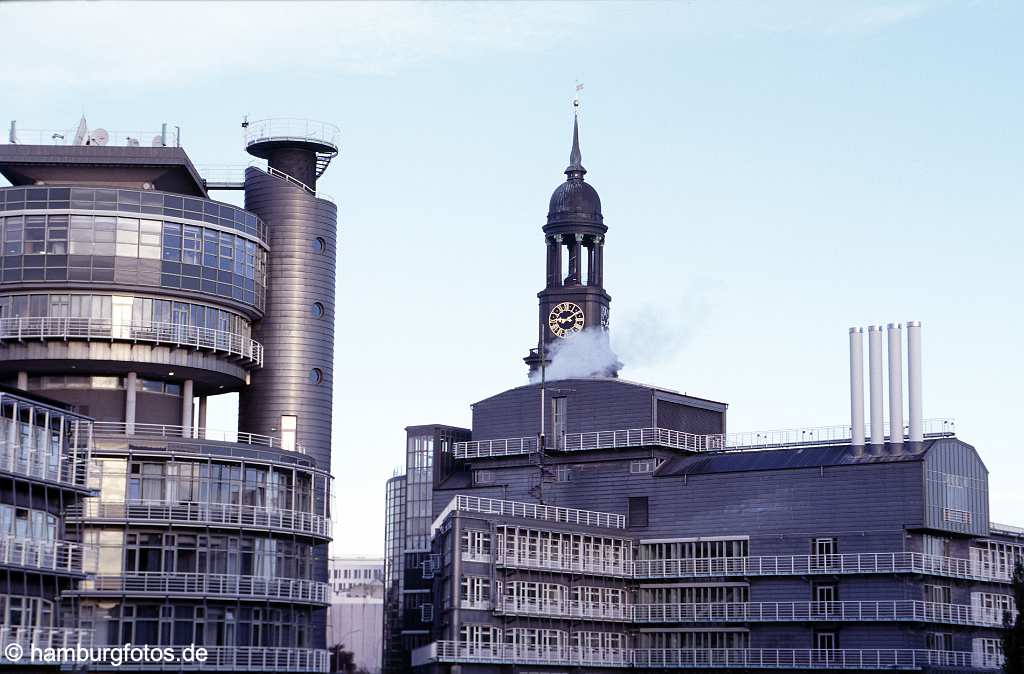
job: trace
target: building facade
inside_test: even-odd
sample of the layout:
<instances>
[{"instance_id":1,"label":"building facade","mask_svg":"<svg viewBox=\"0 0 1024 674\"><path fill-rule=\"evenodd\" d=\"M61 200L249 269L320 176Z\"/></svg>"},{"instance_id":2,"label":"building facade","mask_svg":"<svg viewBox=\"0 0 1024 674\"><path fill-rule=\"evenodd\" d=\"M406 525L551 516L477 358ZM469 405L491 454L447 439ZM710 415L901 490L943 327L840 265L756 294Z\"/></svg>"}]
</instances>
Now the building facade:
<instances>
[{"instance_id":1,"label":"building facade","mask_svg":"<svg viewBox=\"0 0 1024 674\"><path fill-rule=\"evenodd\" d=\"M603 372L583 371L514 388L473 404L470 437L446 447L434 443L431 460L407 454L407 475L389 483L389 494L408 486L412 467L432 463L430 494L430 525L417 524L422 552L411 558L389 538L416 519L400 508L389 510L388 555L400 592L386 595L385 663L420 673L591 672L690 670L996 670L1000 665L999 637L1005 614L1016 611L1008 585L1014 562L1024 558L1024 530L989 522L986 467L975 448L957 437L952 421L925 421L921 415L920 325L907 324L909 415L903 424L903 327L891 324L888 334L890 431L883 419L882 328L869 329L870 424L865 423L862 330L851 330L851 424L837 427L761 433L727 433L727 404L615 378L617 360ZM570 253L570 274L561 278L560 245L545 228L549 287L541 294L540 345L526 360L534 374L542 367L563 371L556 342L584 331L593 311L558 295L581 284L579 250ZM576 129L567 183L556 190L547 223L571 220L576 229L604 227L595 190L584 190ZM565 316L545 305L549 296L573 304ZM600 253L604 230L589 235ZM595 282L604 294L599 254ZM415 639L402 632L417 618Z\"/></svg>"},{"instance_id":2,"label":"building facade","mask_svg":"<svg viewBox=\"0 0 1024 674\"><path fill-rule=\"evenodd\" d=\"M328 616L328 643L331 648L341 647L352 654L356 671L377 674L381 671L383 615L384 563L382 558L358 556L338 556L330 559L331 604Z\"/></svg>"},{"instance_id":3,"label":"building facade","mask_svg":"<svg viewBox=\"0 0 1024 674\"><path fill-rule=\"evenodd\" d=\"M95 645L204 646L209 654L204 669L224 671L326 671L327 551L330 536L330 421L337 207L316 190L316 181L337 151L336 127L287 119L246 123L246 150L268 164L247 169L244 177L220 182L202 177L166 126L152 141L87 129L84 118L76 131L35 136L12 125L8 144L0 145L0 172L12 185L0 189L3 252L0 282L0 374L18 405L13 421L29 413L29 427L51 417L90 431L74 440L91 461L80 484L47 487L39 498L34 487L15 487L15 503L34 498L55 519L51 531L89 552L70 581L50 582L54 610L35 619L40 628L76 627ZM240 396L238 427L222 431L206 427L209 397L234 392ZM211 198L213 188L244 191L245 209ZM5 629L19 624L6 615ZM67 452L56 444L48 452Z\"/></svg>"}]
</instances>

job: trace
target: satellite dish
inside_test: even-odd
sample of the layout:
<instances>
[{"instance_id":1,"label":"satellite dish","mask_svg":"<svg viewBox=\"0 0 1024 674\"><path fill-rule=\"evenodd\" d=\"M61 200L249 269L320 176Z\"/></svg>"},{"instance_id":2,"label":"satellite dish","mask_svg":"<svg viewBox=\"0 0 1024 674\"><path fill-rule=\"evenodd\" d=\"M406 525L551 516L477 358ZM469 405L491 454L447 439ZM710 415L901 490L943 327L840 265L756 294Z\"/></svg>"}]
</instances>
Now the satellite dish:
<instances>
[{"instance_id":1,"label":"satellite dish","mask_svg":"<svg viewBox=\"0 0 1024 674\"><path fill-rule=\"evenodd\" d=\"M163 147L165 146L162 135L158 135L154 136L151 142L151 147Z\"/></svg>"},{"instance_id":2,"label":"satellite dish","mask_svg":"<svg viewBox=\"0 0 1024 674\"><path fill-rule=\"evenodd\" d=\"M101 128L98 128L91 131L85 145L105 146L109 141L109 135L107 131Z\"/></svg>"}]
</instances>

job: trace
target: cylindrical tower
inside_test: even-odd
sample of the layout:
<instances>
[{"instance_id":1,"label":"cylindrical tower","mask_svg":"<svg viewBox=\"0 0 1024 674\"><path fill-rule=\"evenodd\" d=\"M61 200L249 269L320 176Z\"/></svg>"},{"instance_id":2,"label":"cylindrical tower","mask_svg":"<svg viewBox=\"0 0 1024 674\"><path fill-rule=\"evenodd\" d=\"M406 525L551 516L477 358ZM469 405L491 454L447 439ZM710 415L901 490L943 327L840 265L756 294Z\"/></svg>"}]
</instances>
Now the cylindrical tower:
<instances>
[{"instance_id":1,"label":"cylindrical tower","mask_svg":"<svg viewBox=\"0 0 1024 674\"><path fill-rule=\"evenodd\" d=\"M79 619L96 646L132 644L176 648L200 643L209 651L211 671L327 671L323 625L328 596L324 558L331 533L329 514L329 441L306 455L290 424L216 432L206 427L207 396L246 390L253 374L280 358L287 344L269 355L254 334L265 312L269 247L268 226L255 213L208 198L207 186L180 147L141 147L137 141L123 145L0 145L0 172L15 186L0 189L0 382L20 390L0 389L0 430L6 418L40 428L25 448L43 456L45 465L62 466L46 437L76 424L89 432L65 440L62 446L90 450L94 465L88 482L56 478L52 507L37 508L42 540L67 538L70 568L63 576L85 576L69 586L48 581L39 604L39 627L59 627L55 614ZM253 169L268 182L282 180ZM59 402L39 402L40 394ZM90 493L78 500L73 490Z\"/></svg>"},{"instance_id":2,"label":"cylindrical tower","mask_svg":"<svg viewBox=\"0 0 1024 674\"><path fill-rule=\"evenodd\" d=\"M254 337L264 345L266 356L263 368L253 373L249 385L240 393L239 425L267 435L280 435L286 444L299 444L322 471L330 471L331 455L335 279L337 240L337 206L325 195L316 191L316 182L338 151L338 129L332 125L308 121L271 119L247 125L246 148L254 156L268 159L268 169L247 168L244 185L246 209L258 215L267 226L270 246L267 303L263 317L254 327ZM324 583L328 580L328 559L326 545L314 551L313 578ZM326 612L315 614L312 633L322 640L326 630Z\"/></svg>"},{"instance_id":3,"label":"cylindrical tower","mask_svg":"<svg viewBox=\"0 0 1024 674\"><path fill-rule=\"evenodd\" d=\"M248 168L245 178L245 204L267 225L270 248L268 267L269 284L264 315L254 329L254 337L263 344L267 356L262 369L252 374L251 383L241 394L239 426L270 435L280 435L282 429L294 424L294 438L324 471L330 469L336 252L337 246L337 208L327 196L316 191L316 181L338 150L338 129L332 125L298 120L271 120L250 123L247 129L247 149L252 155L268 159L268 171Z\"/></svg>"}]
</instances>

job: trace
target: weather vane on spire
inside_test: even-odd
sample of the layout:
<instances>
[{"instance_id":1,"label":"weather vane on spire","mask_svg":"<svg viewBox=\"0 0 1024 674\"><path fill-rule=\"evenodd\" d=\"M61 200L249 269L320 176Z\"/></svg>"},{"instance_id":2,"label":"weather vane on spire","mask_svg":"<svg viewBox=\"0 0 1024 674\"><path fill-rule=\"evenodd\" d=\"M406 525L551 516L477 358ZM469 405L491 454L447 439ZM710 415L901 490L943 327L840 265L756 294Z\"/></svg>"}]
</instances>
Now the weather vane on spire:
<instances>
[{"instance_id":1,"label":"weather vane on spire","mask_svg":"<svg viewBox=\"0 0 1024 674\"><path fill-rule=\"evenodd\" d=\"M574 112L578 113L581 104L580 97L580 92L583 90L584 86L582 83L577 82L575 89L575 96L573 102Z\"/></svg>"}]
</instances>

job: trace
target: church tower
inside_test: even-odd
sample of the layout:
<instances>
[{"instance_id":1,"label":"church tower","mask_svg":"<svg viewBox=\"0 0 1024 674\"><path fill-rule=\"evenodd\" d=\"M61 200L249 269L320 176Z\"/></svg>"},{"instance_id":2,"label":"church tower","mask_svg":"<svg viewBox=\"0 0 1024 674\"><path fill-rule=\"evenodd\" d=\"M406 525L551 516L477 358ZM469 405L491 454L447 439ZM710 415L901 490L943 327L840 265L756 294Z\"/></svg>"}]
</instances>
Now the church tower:
<instances>
[{"instance_id":1,"label":"church tower","mask_svg":"<svg viewBox=\"0 0 1024 674\"><path fill-rule=\"evenodd\" d=\"M608 340L610 297L603 287L603 254L607 228L603 222L600 198L596 190L583 179L587 172L582 163L579 140L578 99L573 103L576 108L569 165L565 171L567 180L557 187L551 197L546 224L543 228L546 250L546 286L539 294L539 327L538 345L525 359L532 377L541 366L542 359L549 365L562 340L572 339L579 333L597 331L599 339ZM620 365L616 362L602 371L587 373L596 376L615 376Z\"/></svg>"}]
</instances>

